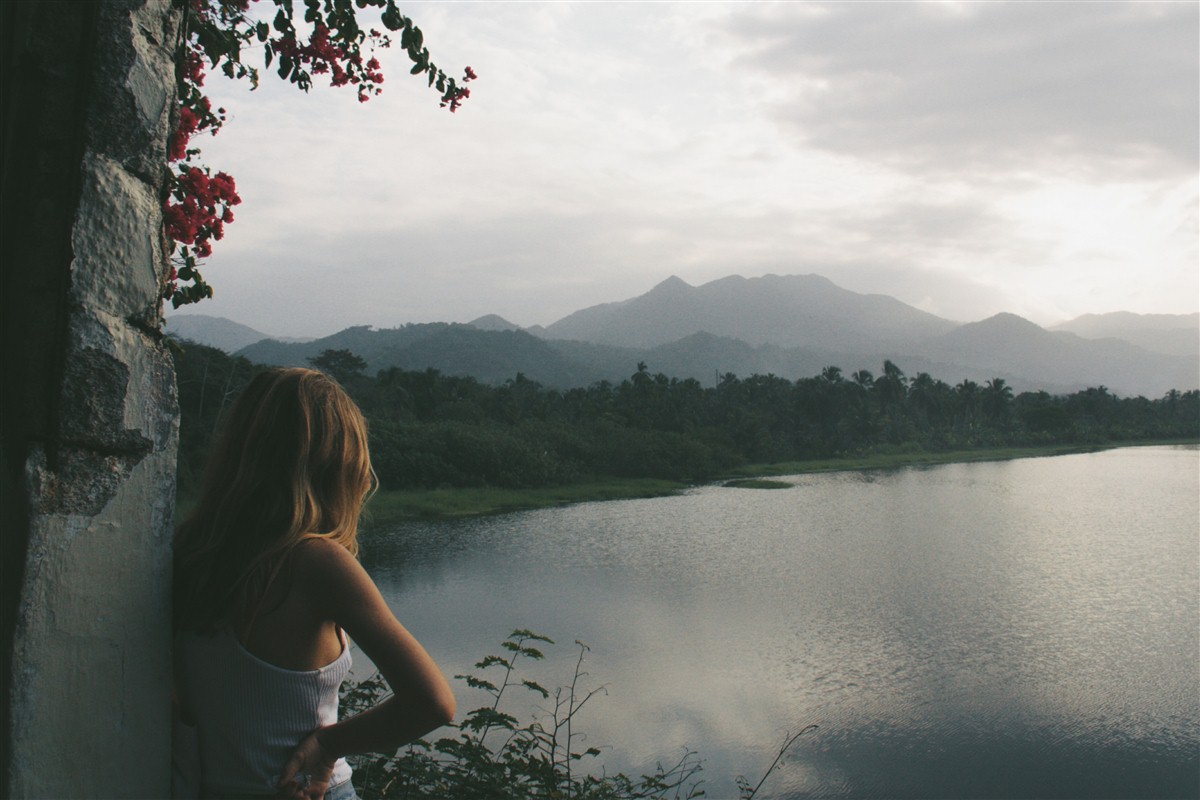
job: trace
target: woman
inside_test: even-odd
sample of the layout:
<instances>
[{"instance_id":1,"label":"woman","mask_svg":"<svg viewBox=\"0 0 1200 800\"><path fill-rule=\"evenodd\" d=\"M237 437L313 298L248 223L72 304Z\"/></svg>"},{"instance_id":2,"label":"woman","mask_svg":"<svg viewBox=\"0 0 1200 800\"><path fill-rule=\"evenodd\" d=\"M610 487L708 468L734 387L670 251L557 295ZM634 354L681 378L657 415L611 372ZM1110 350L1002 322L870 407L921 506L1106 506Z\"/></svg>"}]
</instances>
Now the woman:
<instances>
[{"instance_id":1,"label":"woman","mask_svg":"<svg viewBox=\"0 0 1200 800\"><path fill-rule=\"evenodd\" d=\"M271 796L337 800L355 797L345 755L368 751L389 751L451 721L454 711L453 693L432 659L396 619L357 559L357 526L361 507L373 484L364 419L355 404L335 382L319 372L302 369L274 369L256 376L232 407L209 462L198 506L177 531L174 567L175 681L178 718L194 727L201 797ZM394 696L359 715L337 723L337 690L350 665L347 633L375 664L391 687ZM184 762L187 736L176 736L176 764Z\"/></svg>"}]
</instances>

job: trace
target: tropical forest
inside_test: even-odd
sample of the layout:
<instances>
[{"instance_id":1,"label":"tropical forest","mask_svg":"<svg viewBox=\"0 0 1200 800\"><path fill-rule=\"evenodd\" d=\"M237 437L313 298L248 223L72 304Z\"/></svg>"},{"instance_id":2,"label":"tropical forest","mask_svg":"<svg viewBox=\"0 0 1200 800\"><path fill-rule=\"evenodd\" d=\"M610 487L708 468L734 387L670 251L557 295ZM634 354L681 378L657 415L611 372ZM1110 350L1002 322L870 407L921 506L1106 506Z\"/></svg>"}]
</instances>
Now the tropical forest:
<instances>
[{"instance_id":1,"label":"tropical forest","mask_svg":"<svg viewBox=\"0 0 1200 800\"><path fill-rule=\"evenodd\" d=\"M1102 447L1138 442L1193 441L1200 437L1200 392L1172 390L1160 398L1118 397L1102 385L1062 396L1041 391L1016 393L1003 379L952 384L923 372L909 376L889 360L876 372L863 369L846 375L836 364L795 382L773 375L719 375L713 385L665 376L643 362L632 365L628 379L568 389L549 388L518 373L498 386L429 369L415 372L392 367L369 376L365 360L348 350L326 350L308 361L340 382L360 405L369 421L373 462L382 490L541 489L608 479L658 480L679 484L704 482L803 463L826 469L948 460ZM263 366L208 346L179 342L175 356L181 412L179 491L185 503L195 491L210 438L224 408Z\"/></svg>"}]
</instances>

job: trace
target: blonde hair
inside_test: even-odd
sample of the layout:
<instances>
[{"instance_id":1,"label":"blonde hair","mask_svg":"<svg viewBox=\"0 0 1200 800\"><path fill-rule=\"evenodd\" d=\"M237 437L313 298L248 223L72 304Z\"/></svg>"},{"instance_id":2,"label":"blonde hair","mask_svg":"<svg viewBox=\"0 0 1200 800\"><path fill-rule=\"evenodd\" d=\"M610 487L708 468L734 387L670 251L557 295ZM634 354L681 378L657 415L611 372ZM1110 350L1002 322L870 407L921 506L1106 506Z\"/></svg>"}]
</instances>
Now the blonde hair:
<instances>
[{"instance_id":1,"label":"blonde hair","mask_svg":"<svg viewBox=\"0 0 1200 800\"><path fill-rule=\"evenodd\" d=\"M284 567L291 549L307 538L324 538L338 543L357 556L357 532L360 510L375 481L369 458L366 422L356 404L334 380L312 369L269 369L254 378L230 409L208 462L197 507L176 531L174 613L176 629L210 631L221 625L238 625L248 631L267 591Z\"/></svg>"}]
</instances>

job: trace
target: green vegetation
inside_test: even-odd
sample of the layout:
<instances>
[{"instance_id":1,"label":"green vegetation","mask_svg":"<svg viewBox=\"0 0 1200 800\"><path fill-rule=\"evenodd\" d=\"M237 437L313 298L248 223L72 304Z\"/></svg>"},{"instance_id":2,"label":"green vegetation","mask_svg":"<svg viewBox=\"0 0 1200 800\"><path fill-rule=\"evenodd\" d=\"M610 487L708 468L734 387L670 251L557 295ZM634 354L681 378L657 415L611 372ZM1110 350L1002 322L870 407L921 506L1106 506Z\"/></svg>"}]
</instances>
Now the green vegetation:
<instances>
[{"instance_id":1,"label":"green vegetation","mask_svg":"<svg viewBox=\"0 0 1200 800\"><path fill-rule=\"evenodd\" d=\"M364 519L369 526L380 526L399 519L413 518L479 515L592 501L653 497L669 495L687 486L682 482L651 479L613 479L566 485L526 489L476 488L457 488L394 490L381 490L368 501Z\"/></svg>"},{"instance_id":2,"label":"green vegetation","mask_svg":"<svg viewBox=\"0 0 1200 800\"><path fill-rule=\"evenodd\" d=\"M791 488L793 484L781 481L751 478L741 478L725 481L722 485L729 488L768 489L780 489Z\"/></svg>"},{"instance_id":3,"label":"green vegetation","mask_svg":"<svg viewBox=\"0 0 1200 800\"><path fill-rule=\"evenodd\" d=\"M550 691L534 680L519 677L520 667L545 658L539 647L555 644L549 638L527 630L515 630L502 644L503 655L488 655L474 665L477 672L455 677L490 698L486 704L467 713L460 722L438 730L450 734L434 741L420 740L393 753L353 757L355 790L365 800L440 798L473 798L479 800L524 800L536 798L571 798L578 800L688 799L702 797L701 762L696 752L687 751L665 767L661 761L653 773L632 778L623 773L609 774L598 761L603 749L593 744L580 747L587 738L579 728L581 712L590 701L606 693L605 687L586 688L583 683L588 674L581 669L588 647L578 642L579 653L567 684ZM387 696L386 684L378 675L362 682L343 686L341 713L343 717L359 713ZM740 800L752 800L792 744L817 726L809 726L788 737L762 779L752 786L742 775L736 779ZM524 724L510 711L512 694L528 692L538 709Z\"/></svg>"},{"instance_id":4,"label":"green vegetation","mask_svg":"<svg viewBox=\"0 0 1200 800\"><path fill-rule=\"evenodd\" d=\"M776 476L820 472L898 469L903 467L988 461L998 461L1099 451L1116 447L1144 444L1191 443L1187 440L1156 440L1152 441L1115 441L1102 444L1080 445L1055 445L1024 447L990 447L973 450L955 450L936 452L880 452L862 456L747 465L733 469L731 475L742 477Z\"/></svg>"},{"instance_id":5,"label":"green vegetation","mask_svg":"<svg viewBox=\"0 0 1200 800\"><path fill-rule=\"evenodd\" d=\"M647 479L612 480L524 489L485 488L381 490L368 503L364 520L366 527L376 528L407 519L483 515L585 502L656 497L671 495L691 485L683 482ZM1101 445L1053 446L924 452L877 453L866 456L743 465L716 479L725 487L767 489L790 488L792 483L762 479L767 477L821 472L883 470L953 463L996 461L1098 451L1115 447L1154 444L1193 444L1192 439L1114 442Z\"/></svg>"},{"instance_id":6,"label":"green vegetation","mask_svg":"<svg viewBox=\"0 0 1200 800\"><path fill-rule=\"evenodd\" d=\"M1101 386L1062 396L1029 391L1015 396L1003 379L950 385L923 372L909 379L889 360L878 377L863 369L846 378L832 365L817 376L791 381L773 375L721 376L714 387L651 373L643 362L626 381L562 390L547 388L520 375L494 386L428 369L420 372L390 368L368 377L361 357L344 350L323 352L311 361L333 372L359 404L370 422L372 457L383 489L368 509L379 523L402 516L484 513L578 501L668 493L684 485L726 478L755 478L817 470L864 469L1052 454L1138 443L1200 440L1200 391L1170 392L1158 399L1119 398ZM176 359L181 410L179 488L182 504L192 495L212 432L224 407L261 366L204 346L182 345Z\"/></svg>"}]
</instances>

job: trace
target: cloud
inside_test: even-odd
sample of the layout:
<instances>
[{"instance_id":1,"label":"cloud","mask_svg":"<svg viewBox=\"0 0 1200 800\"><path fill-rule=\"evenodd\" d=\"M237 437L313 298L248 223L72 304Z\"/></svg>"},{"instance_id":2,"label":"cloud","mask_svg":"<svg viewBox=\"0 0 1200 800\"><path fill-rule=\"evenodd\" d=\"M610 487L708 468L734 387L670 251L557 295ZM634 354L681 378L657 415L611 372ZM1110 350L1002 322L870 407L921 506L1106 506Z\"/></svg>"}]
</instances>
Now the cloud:
<instances>
[{"instance_id":1,"label":"cloud","mask_svg":"<svg viewBox=\"0 0 1200 800\"><path fill-rule=\"evenodd\" d=\"M756 6L729 19L727 34L742 53L734 63L772 75L792 89L776 108L776 119L806 145L920 170L981 172L1066 169L1160 177L1196 170L1200 87L1200 51L1196 46L1199 7L1192 3L1038 3L919 3Z\"/></svg>"},{"instance_id":2,"label":"cloud","mask_svg":"<svg viewBox=\"0 0 1200 800\"><path fill-rule=\"evenodd\" d=\"M695 285L728 275L819 273L854 291L887 293L946 317L971 321L1008 309L1046 322L1094 310L1193 311L1197 295L1197 5L1141 3L419 4L410 6L441 66L454 72L469 63L480 76L468 105L450 116L422 82L407 78L403 53L384 51L385 94L361 106L351 93L318 86L306 96L266 75L257 94L212 78L215 100L231 109L230 123L218 138L203 141L207 163L234 174L245 202L204 272L218 295L196 311L229 316L273 333L319 336L350 325L469 319L496 312L522 325L549 323L581 307L640 295L672 273Z\"/></svg>"}]
</instances>

